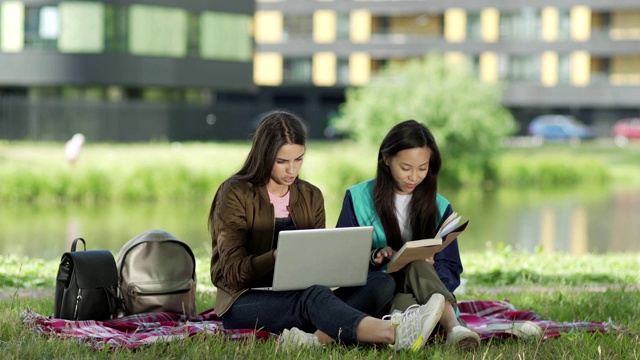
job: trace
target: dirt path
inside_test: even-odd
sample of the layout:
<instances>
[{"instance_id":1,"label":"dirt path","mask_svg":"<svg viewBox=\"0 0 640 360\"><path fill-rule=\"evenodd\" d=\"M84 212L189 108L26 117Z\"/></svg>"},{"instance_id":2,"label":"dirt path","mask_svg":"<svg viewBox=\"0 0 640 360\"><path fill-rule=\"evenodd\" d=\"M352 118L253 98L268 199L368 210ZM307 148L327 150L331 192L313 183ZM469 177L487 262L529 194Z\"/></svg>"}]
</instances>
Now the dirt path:
<instances>
[{"instance_id":1,"label":"dirt path","mask_svg":"<svg viewBox=\"0 0 640 360\"><path fill-rule=\"evenodd\" d=\"M0 290L0 299L10 299L15 297L26 298L24 297L37 298L42 298L51 297L53 300L54 293L54 289L16 289L8 290Z\"/></svg>"},{"instance_id":2,"label":"dirt path","mask_svg":"<svg viewBox=\"0 0 640 360\"><path fill-rule=\"evenodd\" d=\"M586 286L505 286L491 287L467 286L466 293L488 293L494 295L499 293L520 292L544 292L549 293L558 291L583 293L584 292L590 292L594 293L605 292L609 290L619 291L623 289L626 291L640 291L640 284L623 286L618 284L602 284L604 285Z\"/></svg>"}]
</instances>

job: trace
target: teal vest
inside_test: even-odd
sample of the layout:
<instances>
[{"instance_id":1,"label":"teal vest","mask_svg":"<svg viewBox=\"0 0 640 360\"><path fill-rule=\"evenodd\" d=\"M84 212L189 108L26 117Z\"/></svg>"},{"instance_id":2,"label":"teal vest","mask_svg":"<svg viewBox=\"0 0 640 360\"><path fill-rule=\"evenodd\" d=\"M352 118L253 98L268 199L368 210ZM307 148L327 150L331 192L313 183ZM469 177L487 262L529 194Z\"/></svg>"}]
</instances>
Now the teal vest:
<instances>
[{"instance_id":1,"label":"teal vest","mask_svg":"<svg viewBox=\"0 0 640 360\"><path fill-rule=\"evenodd\" d=\"M355 185L349 188L352 200L355 216L360 226L374 226L373 243L372 248L382 248L387 246L386 236L379 218L377 214L373 200L373 193L374 179L371 179ZM448 200L439 194L437 194L436 199L438 208L440 212L440 218L442 218L447 208L450 204Z\"/></svg>"}]
</instances>

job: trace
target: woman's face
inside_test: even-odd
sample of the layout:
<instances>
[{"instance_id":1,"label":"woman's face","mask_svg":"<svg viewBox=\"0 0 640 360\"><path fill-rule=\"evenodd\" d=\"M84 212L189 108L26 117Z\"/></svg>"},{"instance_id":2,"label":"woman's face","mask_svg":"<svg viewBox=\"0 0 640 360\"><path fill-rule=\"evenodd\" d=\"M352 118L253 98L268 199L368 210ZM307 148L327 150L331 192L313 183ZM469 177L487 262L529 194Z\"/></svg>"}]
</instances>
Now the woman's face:
<instances>
[{"instance_id":1,"label":"woman's face","mask_svg":"<svg viewBox=\"0 0 640 360\"><path fill-rule=\"evenodd\" d=\"M389 157L385 157L385 163L389 168L395 183L395 193L402 195L407 195L412 194L413 190L424 180L428 173L430 159L432 152L428 147L418 147L400 151L395 156Z\"/></svg>"},{"instance_id":2,"label":"woman's face","mask_svg":"<svg viewBox=\"0 0 640 360\"><path fill-rule=\"evenodd\" d=\"M288 186L294 182L298 175L303 161L303 157L305 153L305 147L297 144L284 144L279 150L276 156L276 159L272 167L270 181L273 185Z\"/></svg>"}]
</instances>

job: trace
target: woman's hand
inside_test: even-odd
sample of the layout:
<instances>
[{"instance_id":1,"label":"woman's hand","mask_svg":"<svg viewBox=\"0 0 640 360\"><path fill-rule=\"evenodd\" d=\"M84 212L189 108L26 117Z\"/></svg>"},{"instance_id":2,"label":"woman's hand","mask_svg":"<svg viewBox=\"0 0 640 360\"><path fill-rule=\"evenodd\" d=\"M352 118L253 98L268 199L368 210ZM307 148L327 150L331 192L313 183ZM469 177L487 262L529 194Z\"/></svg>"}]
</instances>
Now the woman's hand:
<instances>
[{"instance_id":1,"label":"woman's hand","mask_svg":"<svg viewBox=\"0 0 640 360\"><path fill-rule=\"evenodd\" d=\"M429 258L424 259L426 260L425 261L431 264L432 265L434 264L434 260L433 256Z\"/></svg>"},{"instance_id":2,"label":"woman's hand","mask_svg":"<svg viewBox=\"0 0 640 360\"><path fill-rule=\"evenodd\" d=\"M374 262L379 265L386 261L386 259L390 258L397 252L390 247L391 246L386 246L378 251L374 259Z\"/></svg>"}]
</instances>

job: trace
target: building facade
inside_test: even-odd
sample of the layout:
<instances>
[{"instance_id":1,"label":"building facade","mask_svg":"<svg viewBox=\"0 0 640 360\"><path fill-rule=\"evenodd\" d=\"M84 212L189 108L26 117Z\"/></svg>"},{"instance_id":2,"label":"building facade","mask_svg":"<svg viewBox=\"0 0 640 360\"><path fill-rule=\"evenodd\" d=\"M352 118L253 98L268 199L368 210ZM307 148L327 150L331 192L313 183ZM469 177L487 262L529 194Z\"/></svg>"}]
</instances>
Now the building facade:
<instances>
[{"instance_id":1,"label":"building facade","mask_svg":"<svg viewBox=\"0 0 640 360\"><path fill-rule=\"evenodd\" d=\"M4 0L0 2L0 139L23 139L41 141L64 141L76 132L83 132L89 141L210 140L244 139L254 130L261 113L273 108L286 108L301 115L309 122L310 138L326 138L327 121L337 113L347 87L364 85L388 63L439 52L452 60L467 64L483 81L507 83L503 101L524 129L533 116L551 113L571 114L594 126L597 136L607 136L612 122L623 117L640 116L640 0L512 0L459 0L452 2L425 0L258 0L135 0L68 1L52 0Z\"/></svg>"},{"instance_id":2,"label":"building facade","mask_svg":"<svg viewBox=\"0 0 640 360\"><path fill-rule=\"evenodd\" d=\"M454 2L423 0L372 1L362 0L258 0L254 19L256 50L254 58L254 82L260 86L264 102L287 103L307 111L307 117L329 117L341 100L340 93L345 87L365 85L373 75L390 61L399 61L438 52L453 60L464 61L484 82L504 81L507 85L502 103L512 111L522 128L535 115L550 113L572 114L595 127L597 135L607 135L611 125L617 118L640 115L640 0L514 0L459 0ZM309 112L314 109L328 109L324 114Z\"/></svg>"},{"instance_id":3,"label":"building facade","mask_svg":"<svg viewBox=\"0 0 640 360\"><path fill-rule=\"evenodd\" d=\"M247 128L236 119L249 117L251 113L244 114L242 107L225 104L225 98L253 92L253 39L251 31L255 2L246 0L223 1L201 0L111 0L95 1L7 0L0 2L0 139L24 139L40 141L59 141L68 139L76 132L83 132L89 141L207 140L246 136Z\"/></svg>"}]
</instances>

